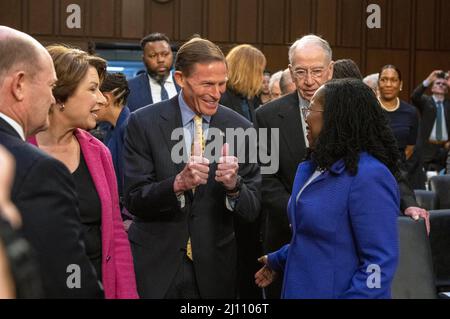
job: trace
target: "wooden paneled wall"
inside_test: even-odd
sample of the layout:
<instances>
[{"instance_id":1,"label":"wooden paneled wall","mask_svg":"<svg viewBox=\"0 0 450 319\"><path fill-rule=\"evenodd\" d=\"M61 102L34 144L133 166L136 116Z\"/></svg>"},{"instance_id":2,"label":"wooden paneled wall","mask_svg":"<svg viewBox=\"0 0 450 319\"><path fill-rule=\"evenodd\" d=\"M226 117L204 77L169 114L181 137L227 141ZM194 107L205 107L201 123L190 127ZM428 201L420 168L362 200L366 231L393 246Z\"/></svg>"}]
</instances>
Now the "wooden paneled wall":
<instances>
[{"instance_id":1,"label":"wooden paneled wall","mask_svg":"<svg viewBox=\"0 0 450 319\"><path fill-rule=\"evenodd\" d=\"M320 34L332 44L335 59L348 57L356 61L364 74L373 73L386 63L396 64L403 71L404 83L403 97L407 98L409 92L435 68L450 69L450 1L446 0L165 0L0 0L0 23L20 29L35 36L43 42L66 42L86 48L88 41L117 42L138 42L145 34L156 31L165 32L173 41L181 43L196 33L221 45L225 52L237 43L250 43L261 49L268 59L268 69L274 71L286 67L288 46L297 38L308 33ZM382 25L380 29L370 29L366 27L367 7L371 3L380 5L382 12ZM78 4L81 8L82 23L80 29L68 29L66 25L66 9L69 4Z\"/></svg>"}]
</instances>

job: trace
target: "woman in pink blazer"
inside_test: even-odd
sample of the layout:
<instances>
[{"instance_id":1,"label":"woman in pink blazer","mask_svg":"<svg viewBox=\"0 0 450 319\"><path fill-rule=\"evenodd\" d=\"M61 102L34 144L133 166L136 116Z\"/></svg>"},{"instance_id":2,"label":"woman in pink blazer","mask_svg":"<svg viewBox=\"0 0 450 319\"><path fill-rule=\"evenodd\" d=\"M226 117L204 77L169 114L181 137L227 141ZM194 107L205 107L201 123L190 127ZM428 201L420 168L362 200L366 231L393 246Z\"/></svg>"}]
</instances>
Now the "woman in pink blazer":
<instances>
[{"instance_id":1,"label":"woman in pink blazer","mask_svg":"<svg viewBox=\"0 0 450 319\"><path fill-rule=\"evenodd\" d=\"M80 50L58 45L47 48L53 59L58 80L53 87L53 94L57 102L50 110L48 130L38 134L31 142L64 163L72 174L79 201L80 218L83 230L86 252L92 263L103 286L106 299L121 298L138 298L133 264L129 242L125 232L120 213L117 184L110 152L105 146L86 131L96 126L96 113L105 99L99 90L101 81L106 71L106 61L98 57L92 56Z\"/></svg>"}]
</instances>

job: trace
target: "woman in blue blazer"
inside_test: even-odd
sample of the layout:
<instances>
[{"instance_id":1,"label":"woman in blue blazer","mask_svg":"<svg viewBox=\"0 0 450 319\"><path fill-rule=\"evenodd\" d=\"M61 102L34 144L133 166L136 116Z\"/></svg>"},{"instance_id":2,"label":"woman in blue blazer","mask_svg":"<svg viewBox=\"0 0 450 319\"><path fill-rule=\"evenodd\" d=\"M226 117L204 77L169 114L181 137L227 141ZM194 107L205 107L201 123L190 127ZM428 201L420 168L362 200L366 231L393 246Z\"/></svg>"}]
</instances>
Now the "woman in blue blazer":
<instances>
[{"instance_id":1,"label":"woman in blue blazer","mask_svg":"<svg viewBox=\"0 0 450 319\"><path fill-rule=\"evenodd\" d=\"M271 283L279 272L284 274L282 298L390 298L390 289L398 260L397 217L399 213L399 191L394 175L398 174L397 162L399 155L394 138L373 92L361 80L343 79L329 82L319 89L312 99L309 108L305 110L310 153L309 159L299 165L288 206L288 215L293 233L291 242L276 252L260 258L265 266L255 274L257 286L264 287Z\"/></svg>"}]
</instances>

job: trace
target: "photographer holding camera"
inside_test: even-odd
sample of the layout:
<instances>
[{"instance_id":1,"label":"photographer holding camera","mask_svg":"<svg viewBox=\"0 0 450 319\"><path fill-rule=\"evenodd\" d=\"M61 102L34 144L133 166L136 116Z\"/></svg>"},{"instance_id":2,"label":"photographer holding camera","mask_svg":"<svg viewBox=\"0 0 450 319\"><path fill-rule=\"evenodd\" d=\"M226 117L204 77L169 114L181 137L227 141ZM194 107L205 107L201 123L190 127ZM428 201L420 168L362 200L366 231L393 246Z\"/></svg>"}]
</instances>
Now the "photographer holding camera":
<instances>
[{"instance_id":1,"label":"photographer holding camera","mask_svg":"<svg viewBox=\"0 0 450 319\"><path fill-rule=\"evenodd\" d=\"M421 124L418 144L423 147L423 159L425 171L440 171L445 168L448 150L450 149L449 135L450 133L450 100L446 97L450 83L448 74L440 70L435 70L415 89L411 97L413 103L417 108L421 116ZM425 95L425 90L431 86L432 96Z\"/></svg>"}]
</instances>

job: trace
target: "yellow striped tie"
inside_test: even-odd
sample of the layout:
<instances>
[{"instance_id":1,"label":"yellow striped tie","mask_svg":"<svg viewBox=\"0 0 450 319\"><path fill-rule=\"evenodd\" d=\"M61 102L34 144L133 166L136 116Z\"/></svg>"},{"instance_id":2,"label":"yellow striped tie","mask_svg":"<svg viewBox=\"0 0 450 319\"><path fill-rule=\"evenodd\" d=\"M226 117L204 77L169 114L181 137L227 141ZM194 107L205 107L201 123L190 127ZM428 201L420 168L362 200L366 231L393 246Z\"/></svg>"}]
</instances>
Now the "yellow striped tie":
<instances>
[{"instance_id":1,"label":"yellow striped tie","mask_svg":"<svg viewBox=\"0 0 450 319\"><path fill-rule=\"evenodd\" d=\"M195 128L194 137L191 148L191 156L194 152L194 143L198 143L202 148L202 155L203 153L205 144L204 141L203 135L202 120L202 116L196 115L194 118L194 124ZM186 253L187 257L191 260L193 260L191 238L189 237L186 247ZM192 190L195 195L195 188Z\"/></svg>"}]
</instances>

